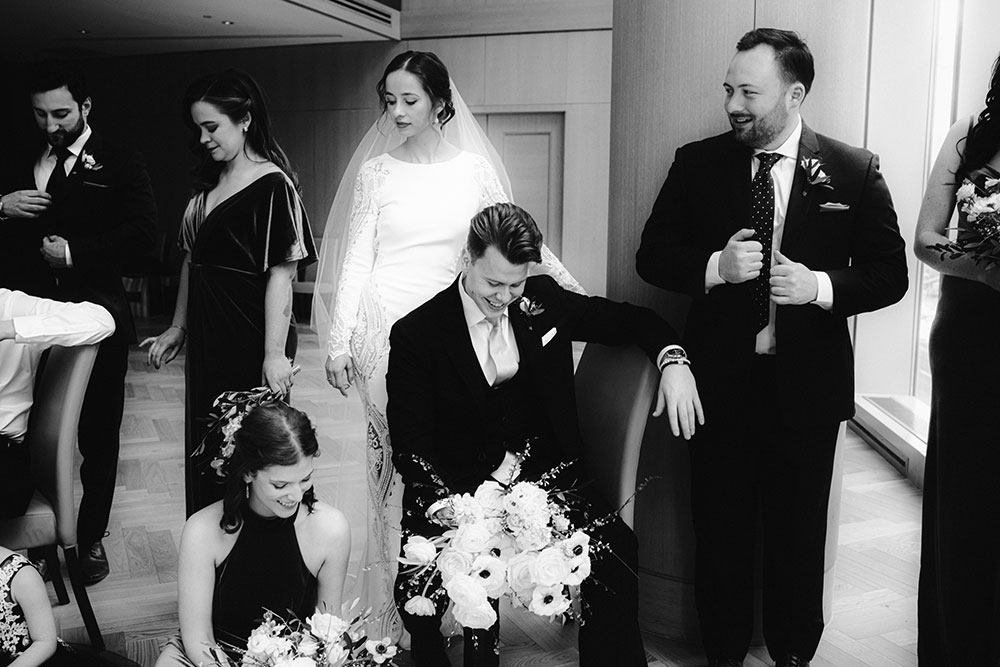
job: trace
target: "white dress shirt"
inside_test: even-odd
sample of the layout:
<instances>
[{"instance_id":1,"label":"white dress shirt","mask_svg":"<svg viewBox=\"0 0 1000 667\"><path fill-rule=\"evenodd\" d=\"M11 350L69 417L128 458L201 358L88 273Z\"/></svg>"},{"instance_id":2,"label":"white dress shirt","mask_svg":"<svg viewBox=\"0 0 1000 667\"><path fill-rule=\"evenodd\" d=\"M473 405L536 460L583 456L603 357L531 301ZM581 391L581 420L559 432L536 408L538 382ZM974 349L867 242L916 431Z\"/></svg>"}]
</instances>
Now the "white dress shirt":
<instances>
[{"instance_id":1,"label":"white dress shirt","mask_svg":"<svg viewBox=\"0 0 1000 667\"><path fill-rule=\"evenodd\" d=\"M12 320L16 335L14 340L0 340L0 434L17 441L22 440L26 432L29 414L33 400L34 376L40 356L45 349L53 345L71 346L97 343L115 332L115 323L109 312L102 307L91 303L65 303L35 297L16 291L0 288L0 320Z\"/></svg>"},{"instance_id":2,"label":"white dress shirt","mask_svg":"<svg viewBox=\"0 0 1000 667\"><path fill-rule=\"evenodd\" d=\"M40 156L34 167L35 185L38 190L46 190L51 175L55 168L58 158L54 149L49 145L47 150ZM85 124L84 130L74 143L68 147L69 154L63 164L66 176L70 174L92 133L90 126ZM68 242L65 248L65 257L68 268L73 266L70 250Z\"/></svg>"},{"instance_id":3,"label":"white dress shirt","mask_svg":"<svg viewBox=\"0 0 1000 667\"><path fill-rule=\"evenodd\" d=\"M784 226L794 178L798 162L798 152L802 129L802 121L800 117L793 131L783 144L773 151L757 150L751 160L751 181L756 175L760 162L758 155L765 152L773 152L782 156L775 164L771 172L775 192L774 221L772 241L772 255L769 259L773 267L774 261L773 252L780 249ZM769 304L769 323L757 334L755 350L758 354L775 354L777 344L774 327L776 307L772 300ZM828 275L821 271L812 271L817 280L818 286L817 296L813 303L827 310L831 310L833 305L833 292L832 283ZM706 292L714 287L725 283L719 272L720 249L710 256L706 269Z\"/></svg>"}]
</instances>

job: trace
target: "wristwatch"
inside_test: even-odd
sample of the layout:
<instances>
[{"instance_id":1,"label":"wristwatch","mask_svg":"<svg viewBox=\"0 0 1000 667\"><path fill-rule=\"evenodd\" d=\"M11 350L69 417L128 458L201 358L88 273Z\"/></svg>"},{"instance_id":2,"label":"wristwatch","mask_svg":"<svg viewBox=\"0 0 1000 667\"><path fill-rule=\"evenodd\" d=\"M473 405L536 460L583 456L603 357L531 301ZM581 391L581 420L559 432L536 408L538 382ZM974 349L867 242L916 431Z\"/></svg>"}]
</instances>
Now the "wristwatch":
<instances>
[{"instance_id":1,"label":"wristwatch","mask_svg":"<svg viewBox=\"0 0 1000 667\"><path fill-rule=\"evenodd\" d=\"M659 369L661 372L669 365L677 364L690 365L690 361L688 358L684 349L678 346L667 348L663 353L659 361Z\"/></svg>"}]
</instances>

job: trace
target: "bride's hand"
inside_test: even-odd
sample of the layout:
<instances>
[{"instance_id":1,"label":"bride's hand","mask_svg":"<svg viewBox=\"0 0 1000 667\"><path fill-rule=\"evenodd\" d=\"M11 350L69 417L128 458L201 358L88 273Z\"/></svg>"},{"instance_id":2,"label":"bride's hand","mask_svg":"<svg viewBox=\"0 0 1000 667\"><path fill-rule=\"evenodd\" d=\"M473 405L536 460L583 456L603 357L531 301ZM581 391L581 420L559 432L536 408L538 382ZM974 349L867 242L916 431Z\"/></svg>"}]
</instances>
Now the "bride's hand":
<instances>
[{"instance_id":1,"label":"bride's hand","mask_svg":"<svg viewBox=\"0 0 1000 667\"><path fill-rule=\"evenodd\" d=\"M354 371L353 360L349 354L344 353L332 359L327 357L325 365L327 380L334 388L338 389L343 396L348 396L347 392L354 380Z\"/></svg>"}]
</instances>

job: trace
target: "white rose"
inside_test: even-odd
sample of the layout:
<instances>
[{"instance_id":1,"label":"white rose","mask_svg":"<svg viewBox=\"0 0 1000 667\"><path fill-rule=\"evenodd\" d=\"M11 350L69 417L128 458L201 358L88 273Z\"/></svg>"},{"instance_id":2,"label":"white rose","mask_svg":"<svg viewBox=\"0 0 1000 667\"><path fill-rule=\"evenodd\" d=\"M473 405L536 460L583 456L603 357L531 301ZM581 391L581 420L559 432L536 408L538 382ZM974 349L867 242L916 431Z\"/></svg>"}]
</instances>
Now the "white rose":
<instances>
[{"instance_id":1,"label":"white rose","mask_svg":"<svg viewBox=\"0 0 1000 667\"><path fill-rule=\"evenodd\" d=\"M404 604L404 611L415 616L433 616L436 611L433 601L426 597L417 595L411 598Z\"/></svg>"},{"instance_id":2,"label":"white rose","mask_svg":"<svg viewBox=\"0 0 1000 667\"><path fill-rule=\"evenodd\" d=\"M448 547L443 549L437 561L437 567L441 574L443 583L447 583L457 574L468 574L471 570L473 559L471 555L453 548Z\"/></svg>"},{"instance_id":3,"label":"white rose","mask_svg":"<svg viewBox=\"0 0 1000 667\"><path fill-rule=\"evenodd\" d=\"M535 589L529 609L534 613L541 616L551 616L563 613L570 607L570 600L565 596L561 585L555 586L542 586Z\"/></svg>"},{"instance_id":4,"label":"white rose","mask_svg":"<svg viewBox=\"0 0 1000 667\"><path fill-rule=\"evenodd\" d=\"M472 554L478 554L484 549L492 536L487 527L481 522L475 522L460 525L451 543L452 548Z\"/></svg>"},{"instance_id":5,"label":"white rose","mask_svg":"<svg viewBox=\"0 0 1000 667\"><path fill-rule=\"evenodd\" d=\"M505 493L503 487L497 482L492 479L482 483L476 491L474 496L487 516L495 516L500 514L503 509L503 500Z\"/></svg>"},{"instance_id":6,"label":"white rose","mask_svg":"<svg viewBox=\"0 0 1000 667\"><path fill-rule=\"evenodd\" d=\"M553 586L562 584L570 572L569 562L559 547L551 547L541 551L531 564L531 575L534 582L542 586Z\"/></svg>"},{"instance_id":7,"label":"white rose","mask_svg":"<svg viewBox=\"0 0 1000 667\"><path fill-rule=\"evenodd\" d=\"M451 599L458 605L469 607L477 607L487 603L487 595L484 588L477 579L465 574L456 574L444 587Z\"/></svg>"},{"instance_id":8,"label":"white rose","mask_svg":"<svg viewBox=\"0 0 1000 667\"><path fill-rule=\"evenodd\" d=\"M531 573L531 565L538 554L531 552L522 552L512 557L507 564L507 575L509 584L514 591L520 595L525 595L531 592L534 585Z\"/></svg>"},{"instance_id":9,"label":"white rose","mask_svg":"<svg viewBox=\"0 0 1000 667\"><path fill-rule=\"evenodd\" d=\"M496 623L497 619L496 613L489 603L485 603L475 606L468 606L456 604L453 610L453 614L457 622L465 628L482 629L487 629L491 627Z\"/></svg>"},{"instance_id":10,"label":"white rose","mask_svg":"<svg viewBox=\"0 0 1000 667\"><path fill-rule=\"evenodd\" d=\"M307 619L307 624L315 637L325 642L337 642L343 634L350 627L348 623L337 616L332 614L317 612Z\"/></svg>"},{"instance_id":11,"label":"white rose","mask_svg":"<svg viewBox=\"0 0 1000 667\"><path fill-rule=\"evenodd\" d=\"M271 638L269 635L253 633L248 640L247 651L258 654L262 654L266 652L266 648L271 642Z\"/></svg>"},{"instance_id":12,"label":"white rose","mask_svg":"<svg viewBox=\"0 0 1000 667\"><path fill-rule=\"evenodd\" d=\"M414 535L409 537L403 548L404 556L399 558L400 563L411 565L417 565L422 566L433 562L437 554L437 549L433 542L424 537L418 535Z\"/></svg>"},{"instance_id":13,"label":"white rose","mask_svg":"<svg viewBox=\"0 0 1000 667\"><path fill-rule=\"evenodd\" d=\"M508 513L519 515L523 517L544 515L547 522L548 512L548 493L543 489L530 482L519 482L513 486L504 498L504 508Z\"/></svg>"}]
</instances>

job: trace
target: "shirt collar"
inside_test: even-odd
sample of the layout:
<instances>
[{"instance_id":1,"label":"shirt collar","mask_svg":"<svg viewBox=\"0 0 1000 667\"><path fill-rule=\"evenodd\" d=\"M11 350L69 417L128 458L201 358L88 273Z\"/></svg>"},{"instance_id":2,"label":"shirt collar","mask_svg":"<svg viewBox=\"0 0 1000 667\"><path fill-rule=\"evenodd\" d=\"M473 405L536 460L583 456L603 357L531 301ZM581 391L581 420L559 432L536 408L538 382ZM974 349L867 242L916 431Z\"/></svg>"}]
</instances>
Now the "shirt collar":
<instances>
[{"instance_id":1,"label":"shirt collar","mask_svg":"<svg viewBox=\"0 0 1000 667\"><path fill-rule=\"evenodd\" d=\"M458 282L458 288L461 299L464 314L467 324L470 329L478 325L484 321L486 321L486 317L466 291L464 285L464 273Z\"/></svg>"},{"instance_id":2,"label":"shirt collar","mask_svg":"<svg viewBox=\"0 0 1000 667\"><path fill-rule=\"evenodd\" d=\"M70 153L78 158L82 151L84 146L89 139L92 133L92 131L88 124L85 124L84 130L74 143L70 145L67 149ZM54 149L50 144L47 157L55 157L55 153Z\"/></svg>"},{"instance_id":3,"label":"shirt collar","mask_svg":"<svg viewBox=\"0 0 1000 667\"><path fill-rule=\"evenodd\" d=\"M763 149L755 150L754 155L755 157L760 154L766 152L778 153L784 157L789 157L795 160L798 156L799 145L801 138L803 125L801 116L799 116L795 127L785 142L776 149L772 151L767 151Z\"/></svg>"}]
</instances>

